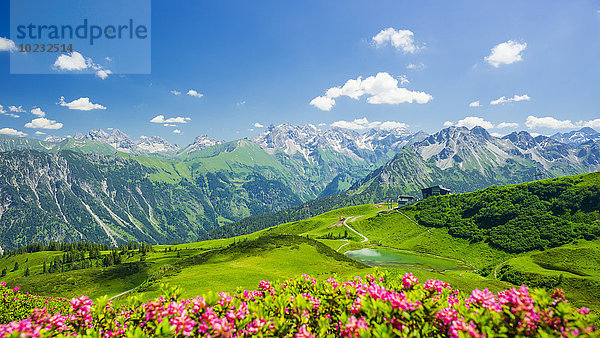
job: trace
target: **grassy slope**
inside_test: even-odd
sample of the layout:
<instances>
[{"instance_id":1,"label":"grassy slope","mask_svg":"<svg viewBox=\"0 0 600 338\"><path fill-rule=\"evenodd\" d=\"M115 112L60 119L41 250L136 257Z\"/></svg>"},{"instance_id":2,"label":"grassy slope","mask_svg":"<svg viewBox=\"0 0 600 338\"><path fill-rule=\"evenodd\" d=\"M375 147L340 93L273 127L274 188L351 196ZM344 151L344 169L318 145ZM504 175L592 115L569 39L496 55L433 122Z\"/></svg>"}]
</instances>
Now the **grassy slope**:
<instances>
[{"instance_id":1,"label":"grassy slope","mask_svg":"<svg viewBox=\"0 0 600 338\"><path fill-rule=\"evenodd\" d=\"M302 200L308 200L316 197L315 193L301 184L301 180L293 175L291 171L276 160L273 156L268 154L255 144L245 140L239 140L223 145L215 146L215 149L209 148L189 156L181 155L175 159L167 159L154 156L138 156L132 157L145 166L156 169L156 172L150 175L150 179L155 182L163 182L171 184L179 183L183 179L191 181L202 175L213 173L226 172L228 177L239 187L247 181L247 176L256 173L270 179L286 182Z\"/></svg>"},{"instance_id":2,"label":"grassy slope","mask_svg":"<svg viewBox=\"0 0 600 338\"><path fill-rule=\"evenodd\" d=\"M182 268L180 272L164 277L161 281L182 287L184 297L191 297L211 291L222 291L229 292L234 291L238 288L255 289L261 280L282 281L289 278L296 277L304 273L323 277L335 274L346 275L364 274L368 267L357 264L328 248L318 246L318 242L308 240L304 238L295 237L290 240L286 238L269 243L262 243L263 237L257 241L242 242L226 249L210 252L184 259L177 265ZM140 295L143 299L149 299L158 296L158 288L154 285ZM243 246L257 244L252 249Z\"/></svg>"},{"instance_id":3,"label":"grassy slope","mask_svg":"<svg viewBox=\"0 0 600 338\"><path fill-rule=\"evenodd\" d=\"M44 261L49 262L56 256L62 256L62 252L39 252L0 259L0 270L7 266L8 272L6 277L0 279L16 286L21 286L24 291L42 295L72 297L80 295L84 293L92 297L100 296L105 294L114 295L134 287L143 282L149 270L147 264L138 264L139 256L124 260L125 264L121 266L106 268L98 268L94 267L89 269L70 271L63 273L42 274ZM15 260L19 263L19 270L12 272ZM30 270L30 277L24 277L24 272L28 266Z\"/></svg>"},{"instance_id":4,"label":"grassy slope","mask_svg":"<svg viewBox=\"0 0 600 338\"><path fill-rule=\"evenodd\" d=\"M361 215L365 215L348 224L368 238L368 243L358 243L362 238L353 235L352 241L321 239L321 241L335 250L343 246L342 251L381 246L451 258L460 260L477 269L490 272L487 278L473 272L445 272L441 277L439 273L422 271L406 268L402 269L394 268L388 269L397 272L401 270L414 272L416 275L444 279L463 289L488 287L495 290L507 287L507 283L494 278L494 271L507 265L514 270L530 274L537 274L547 277L558 278L563 275L563 283L558 286L565 289L568 297L578 304L600 309L600 265L600 241L589 242L582 240L543 252L536 251L517 255L507 253L492 247L483 242L471 243L466 240L450 236L447 229L427 228L412 222L414 214L408 210L402 213L378 214L379 209L371 205L340 209L305 220L285 224L261 231L260 233L288 233L318 237L328 233L336 235L344 233L344 227L327 228L338 220L340 215L350 217ZM577 176L580 185L596 185L600 177L598 173L587 175ZM562 270L575 270L577 274Z\"/></svg>"},{"instance_id":5,"label":"grassy slope","mask_svg":"<svg viewBox=\"0 0 600 338\"><path fill-rule=\"evenodd\" d=\"M600 240L591 241L579 240L572 243L556 248L540 252L536 251L507 261L501 267L501 271L507 270L524 274L535 283L538 279L560 281L559 287L564 289L568 297L578 306L586 306L596 310L600 309L600 265Z\"/></svg>"},{"instance_id":6,"label":"grassy slope","mask_svg":"<svg viewBox=\"0 0 600 338\"><path fill-rule=\"evenodd\" d=\"M309 219L284 224L264 230L248 236L273 233L293 234L317 238L326 234L340 235L345 233L345 227L328 227L339 221L341 215L349 220L358 216L354 221L346 223L369 239L368 243L360 243L363 239L350 231L347 232L353 239L349 241L339 240L317 239L321 242L336 250L343 245L342 252L368 247L377 247L382 246L405 250L415 253L430 254L460 260L479 269L490 264L498 264L505 260L509 255L485 245L470 245L467 241L451 237L446 231L439 229L429 229L414 223L406 216L396 213L384 214L379 212L387 210L385 204L374 205L371 204L337 209ZM420 278L434 278L446 280L462 290L469 291L475 288L482 288L486 287L492 290L499 290L510 286L509 283L485 278L476 273L468 271L459 271L433 272L409 267L395 268L385 268L394 274L403 274L407 272L412 272Z\"/></svg>"},{"instance_id":7,"label":"grassy slope","mask_svg":"<svg viewBox=\"0 0 600 338\"><path fill-rule=\"evenodd\" d=\"M75 277L91 284L83 290L94 295L104 292L114 295L136 285L143 279L166 267L175 266L161 280L183 287L186 297L212 290L232 291L238 287L253 288L262 279L282 279L307 273L315 275L337 273L344 277L373 272L373 269L363 269L331 259L306 243L273 246L250 253L227 247L236 242L255 239L262 235L286 234L308 236L335 250L346 244L341 251L384 246L424 254L430 254L460 260L478 270L485 269L490 273L486 279L473 271L453 271L437 272L411 268L386 268L393 274L403 274L409 270L422 279L435 278L445 280L464 291L485 287L495 290L510 287L508 283L494 279L494 270L500 270L505 266L515 271L558 278L562 275L567 296L579 305L585 305L594 309L600 309L598 285L600 273L597 268L600 263L600 241L579 241L546 251L513 255L497 250L482 242L472 244L465 240L449 236L446 229L425 228L413 222L414 216L411 212L382 214L386 207L379 205L364 205L339 209L305 220L279 225L247 236L171 246L156 246L155 251L148 256L146 264L128 279L118 280L121 284L101 279L109 269L91 269L71 274L85 276ZM57 286L43 286L69 282L68 277L33 276L28 279L15 278L18 273L9 274L5 280L23 285L37 292L59 295L71 295L76 288L62 289ZM340 235L346 231L346 227L329 227L339 221L341 216L355 220L347 224L369 238L364 244L362 238L350 232L350 241L317 239L327 234ZM19 256L22 274L26 263L22 260L29 259L32 265L43 261L43 253ZM581 185L597 184L599 173L581 177ZM142 296L146 298L156 295L156 286L149 288ZM184 263L191 258L199 255L206 258L193 264ZM0 259L0 267L7 266L11 269L14 261ZM180 250L181 258L177 258L175 252L164 252L165 247ZM33 266L32 273L41 268ZM132 261L140 258L133 256Z\"/></svg>"},{"instance_id":8,"label":"grassy slope","mask_svg":"<svg viewBox=\"0 0 600 338\"><path fill-rule=\"evenodd\" d=\"M161 275L161 281L182 287L186 296L193 296L210 291L233 291L237 288L256 288L261 279L280 280L298 276L303 273L321 277L336 274L343 278L374 273L374 269L361 267L334 259L320 252L313 246L303 243L297 244L281 243L250 252L236 251L235 246L229 248L234 242L239 244L246 240L251 241L265 235L290 234L308 236L315 238L330 233L344 233L345 227L327 228L339 220L340 216L350 217L362 216L349 225L368 236L370 241L366 243L360 243L362 238L355 235L351 241L333 240L317 240L335 251L342 244L350 243L342 251L377 245L380 238L385 240L388 231L398 231L415 232L413 224L405 218L406 222L399 218L398 224L384 229L366 229L374 220L395 215L378 216L377 212L386 209L381 205L364 205L335 210L307 220L286 224L246 236L184 244L155 246L155 251L148 255L143 265L138 263L140 256L136 255L125 260L126 264L121 267L97 268L61 273L41 275L43 260L60 253L49 252L29 254L0 260L0 267L7 266L11 269L15 259L19 260L20 270L3 279L14 285L20 285L26 290L40 294L72 297L84 292L93 297L105 294L113 296L142 284L150 276ZM422 279L436 278L446 280L462 290L469 291L477 287L486 287L497 290L507 287L506 283L487 280L477 274L467 271L433 272L411 267L391 267L385 269L394 274L413 273ZM155 284L140 294L145 300L158 295L158 288ZM204 255L211 256L197 264L185 264L191 257L200 257ZM21 277L26 266L30 266L32 277ZM175 250L179 250L179 259Z\"/></svg>"}]
</instances>

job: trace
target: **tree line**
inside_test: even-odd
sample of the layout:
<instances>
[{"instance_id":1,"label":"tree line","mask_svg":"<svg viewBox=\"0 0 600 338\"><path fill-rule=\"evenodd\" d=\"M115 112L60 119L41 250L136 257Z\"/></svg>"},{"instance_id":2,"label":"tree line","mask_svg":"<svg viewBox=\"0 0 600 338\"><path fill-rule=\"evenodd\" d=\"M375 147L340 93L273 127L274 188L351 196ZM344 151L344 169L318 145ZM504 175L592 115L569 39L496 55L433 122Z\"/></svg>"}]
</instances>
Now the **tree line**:
<instances>
[{"instance_id":1,"label":"tree line","mask_svg":"<svg viewBox=\"0 0 600 338\"><path fill-rule=\"evenodd\" d=\"M97 244L86 242L68 243L51 242L47 244L41 243L34 243L12 250L8 250L2 255L2 259L6 259L22 254L46 251L50 251L63 252L62 255L57 255L43 262L41 274L56 273L89 268L96 267L109 267L114 265L118 265L123 263L124 258L130 258L138 254L140 255L140 261L144 261L148 252L154 251L152 244L131 242L117 247L110 247L105 244ZM15 262L11 272L19 271L20 267L18 262ZM9 269L5 267L0 273L0 277L6 276ZM24 276L29 276L31 272L28 266L24 272ZM108 253L101 253L108 251Z\"/></svg>"}]
</instances>

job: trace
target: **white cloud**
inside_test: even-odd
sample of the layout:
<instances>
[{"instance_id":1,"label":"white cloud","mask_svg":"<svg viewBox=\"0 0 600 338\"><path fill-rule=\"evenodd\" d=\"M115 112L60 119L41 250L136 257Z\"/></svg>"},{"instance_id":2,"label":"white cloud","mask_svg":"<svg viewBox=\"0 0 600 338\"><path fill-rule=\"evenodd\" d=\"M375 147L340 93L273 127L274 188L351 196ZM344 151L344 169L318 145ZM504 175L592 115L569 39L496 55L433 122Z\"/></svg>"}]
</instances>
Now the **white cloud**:
<instances>
[{"instance_id":1,"label":"white cloud","mask_svg":"<svg viewBox=\"0 0 600 338\"><path fill-rule=\"evenodd\" d=\"M30 112L34 115L38 116L39 117L45 117L45 112L41 110L42 109L35 107L37 108L33 108Z\"/></svg>"},{"instance_id":2,"label":"white cloud","mask_svg":"<svg viewBox=\"0 0 600 338\"><path fill-rule=\"evenodd\" d=\"M36 130L35 135L46 135L46 133L45 132L37 131Z\"/></svg>"},{"instance_id":3,"label":"white cloud","mask_svg":"<svg viewBox=\"0 0 600 338\"><path fill-rule=\"evenodd\" d=\"M251 128L247 130L253 132L254 130L255 129Z\"/></svg>"},{"instance_id":4,"label":"white cloud","mask_svg":"<svg viewBox=\"0 0 600 338\"><path fill-rule=\"evenodd\" d=\"M401 85L409 84L411 82L407 79L409 78L405 75L401 75L397 77Z\"/></svg>"},{"instance_id":5,"label":"white cloud","mask_svg":"<svg viewBox=\"0 0 600 338\"><path fill-rule=\"evenodd\" d=\"M325 126L328 124L326 123L319 123L318 126L323 127L321 126Z\"/></svg>"},{"instance_id":6,"label":"white cloud","mask_svg":"<svg viewBox=\"0 0 600 338\"><path fill-rule=\"evenodd\" d=\"M264 125L261 124L257 122L255 124L254 122L254 127L257 128L264 128Z\"/></svg>"},{"instance_id":7,"label":"white cloud","mask_svg":"<svg viewBox=\"0 0 600 338\"><path fill-rule=\"evenodd\" d=\"M314 106L319 109L325 111L330 111L335 104L335 100L329 97L323 96L319 96L315 98L309 103L309 104Z\"/></svg>"},{"instance_id":8,"label":"white cloud","mask_svg":"<svg viewBox=\"0 0 600 338\"><path fill-rule=\"evenodd\" d=\"M166 123L162 125L165 127L175 127L176 125L177 124L172 124Z\"/></svg>"},{"instance_id":9,"label":"white cloud","mask_svg":"<svg viewBox=\"0 0 600 338\"><path fill-rule=\"evenodd\" d=\"M425 64L422 62L418 62L420 63L411 63L406 66L406 69L413 70L421 70L426 68Z\"/></svg>"},{"instance_id":10,"label":"white cloud","mask_svg":"<svg viewBox=\"0 0 600 338\"><path fill-rule=\"evenodd\" d=\"M82 97L71 102L65 102L64 98L62 95L58 104L62 106L65 106L72 110L77 110L88 111L98 109L104 110L106 107L99 104L92 103L88 97Z\"/></svg>"},{"instance_id":11,"label":"white cloud","mask_svg":"<svg viewBox=\"0 0 600 338\"><path fill-rule=\"evenodd\" d=\"M444 122L444 127L449 127L454 125L458 127L466 127L470 129L476 126L482 127L486 129L494 129L494 128L498 129L507 128L518 127L519 125L518 123L506 122L502 122L496 125L480 117L468 116L461 120L456 123L449 121Z\"/></svg>"},{"instance_id":12,"label":"white cloud","mask_svg":"<svg viewBox=\"0 0 600 338\"><path fill-rule=\"evenodd\" d=\"M389 43L398 50L400 50L406 53L415 53L422 48L415 45L414 42L414 33L409 30L396 30L390 27L382 30L375 36L372 39L376 46L376 47L380 47L385 46Z\"/></svg>"},{"instance_id":13,"label":"white cloud","mask_svg":"<svg viewBox=\"0 0 600 338\"><path fill-rule=\"evenodd\" d=\"M19 118L20 116L20 115L9 112L6 111L2 105L0 105L0 114L8 116L15 118Z\"/></svg>"},{"instance_id":14,"label":"white cloud","mask_svg":"<svg viewBox=\"0 0 600 338\"><path fill-rule=\"evenodd\" d=\"M187 117L173 117L165 119L165 115L159 115L150 120L151 123L169 124L180 123L184 124L191 120L191 118Z\"/></svg>"},{"instance_id":15,"label":"white cloud","mask_svg":"<svg viewBox=\"0 0 600 338\"><path fill-rule=\"evenodd\" d=\"M26 129L27 128L42 129L61 129L63 126L63 124L55 121L44 118L37 118L32 120L32 121L25 124Z\"/></svg>"},{"instance_id":16,"label":"white cloud","mask_svg":"<svg viewBox=\"0 0 600 338\"><path fill-rule=\"evenodd\" d=\"M165 120L164 115L157 115L157 116L151 119L150 122L153 123L165 123Z\"/></svg>"},{"instance_id":17,"label":"white cloud","mask_svg":"<svg viewBox=\"0 0 600 338\"><path fill-rule=\"evenodd\" d=\"M522 61L522 57L521 53L526 49L527 43L520 43L510 40L509 41L501 43L493 47L489 56L487 56L483 59L496 68L503 64L511 64L515 62Z\"/></svg>"},{"instance_id":18,"label":"white cloud","mask_svg":"<svg viewBox=\"0 0 600 338\"><path fill-rule=\"evenodd\" d=\"M415 102L421 104L427 103L434 98L430 94L423 92L411 91L405 88L398 87L398 80L385 72L381 72L374 76L369 76L363 80L362 77L348 80L343 86L329 88L326 92L325 96L319 96L313 99L310 104L324 111L329 111L335 104L335 98L342 96L346 96L357 100L364 95L371 95L367 98L367 102L373 104L390 104L411 103Z\"/></svg>"},{"instance_id":19,"label":"white cloud","mask_svg":"<svg viewBox=\"0 0 600 338\"><path fill-rule=\"evenodd\" d=\"M585 127L596 128L600 128L600 119L595 119L593 120L587 121L582 124Z\"/></svg>"},{"instance_id":20,"label":"white cloud","mask_svg":"<svg viewBox=\"0 0 600 338\"><path fill-rule=\"evenodd\" d=\"M520 95L515 94L512 98L507 98L503 96L497 99L490 101L490 104L492 105L505 104L503 103L513 102L528 101L532 99L526 94Z\"/></svg>"},{"instance_id":21,"label":"white cloud","mask_svg":"<svg viewBox=\"0 0 600 338\"><path fill-rule=\"evenodd\" d=\"M13 40L1 37L0 38L0 52L12 52L16 50L17 50L17 46L15 46L15 44Z\"/></svg>"},{"instance_id":22,"label":"white cloud","mask_svg":"<svg viewBox=\"0 0 600 338\"><path fill-rule=\"evenodd\" d=\"M103 80L107 78L112 72L111 70L105 69L99 64L95 64L91 58L84 57L81 53L75 51L69 54L62 54L58 57L52 67L57 70L70 71L80 71L90 69L95 71L95 75ZM109 57L105 58L108 62L113 61Z\"/></svg>"},{"instance_id":23,"label":"white cloud","mask_svg":"<svg viewBox=\"0 0 600 338\"><path fill-rule=\"evenodd\" d=\"M14 106L10 106L8 107L9 111L17 113L23 113L26 111L21 107L23 106L17 106L19 107Z\"/></svg>"},{"instance_id":24,"label":"white cloud","mask_svg":"<svg viewBox=\"0 0 600 338\"><path fill-rule=\"evenodd\" d=\"M381 129L385 130L400 129L404 129L408 128L408 125L404 123L393 121L385 121L380 124L378 128Z\"/></svg>"},{"instance_id":25,"label":"white cloud","mask_svg":"<svg viewBox=\"0 0 600 338\"><path fill-rule=\"evenodd\" d=\"M246 103L245 99L244 101L237 102L236 104L237 106L241 106L246 104Z\"/></svg>"},{"instance_id":26,"label":"white cloud","mask_svg":"<svg viewBox=\"0 0 600 338\"><path fill-rule=\"evenodd\" d=\"M518 123L508 122L501 122L495 127L499 129L506 128L515 128L519 126L519 124Z\"/></svg>"},{"instance_id":27,"label":"white cloud","mask_svg":"<svg viewBox=\"0 0 600 338\"><path fill-rule=\"evenodd\" d=\"M570 120L559 120L553 117L540 117L528 116L525 123L526 126L531 129L536 128L563 129L570 129L586 127L596 128L600 128L600 119L593 119L595 120L573 122Z\"/></svg>"},{"instance_id":28,"label":"white cloud","mask_svg":"<svg viewBox=\"0 0 600 338\"><path fill-rule=\"evenodd\" d=\"M476 126L478 126L482 127L486 129L491 129L494 127L492 123L479 117L469 116L470 117L466 117L463 119L458 121L456 124L457 127L466 127L470 129Z\"/></svg>"},{"instance_id":29,"label":"white cloud","mask_svg":"<svg viewBox=\"0 0 600 338\"><path fill-rule=\"evenodd\" d=\"M107 62L111 62L114 60L110 57L105 57L105 61Z\"/></svg>"},{"instance_id":30,"label":"white cloud","mask_svg":"<svg viewBox=\"0 0 600 338\"><path fill-rule=\"evenodd\" d=\"M16 50L16 46L14 42L11 40L7 38L0 37L0 51L12 51ZM3 128L6 129L8 128Z\"/></svg>"},{"instance_id":31,"label":"white cloud","mask_svg":"<svg viewBox=\"0 0 600 338\"><path fill-rule=\"evenodd\" d=\"M173 133L178 134L182 134L182 131L178 129L174 129L173 132Z\"/></svg>"},{"instance_id":32,"label":"white cloud","mask_svg":"<svg viewBox=\"0 0 600 338\"><path fill-rule=\"evenodd\" d=\"M512 99L512 100L516 102L523 101L529 101L531 98L526 94L521 95L517 95L515 94Z\"/></svg>"},{"instance_id":33,"label":"white cloud","mask_svg":"<svg viewBox=\"0 0 600 338\"><path fill-rule=\"evenodd\" d=\"M181 92L176 90L171 90L170 93L171 93L176 96L182 95L181 94Z\"/></svg>"},{"instance_id":34,"label":"white cloud","mask_svg":"<svg viewBox=\"0 0 600 338\"><path fill-rule=\"evenodd\" d=\"M502 103L508 102L508 101L505 96L503 96L495 100L490 101L490 104L493 105L504 104Z\"/></svg>"},{"instance_id":35,"label":"white cloud","mask_svg":"<svg viewBox=\"0 0 600 338\"><path fill-rule=\"evenodd\" d=\"M200 93L195 90L191 89L187 92L187 95L199 98L203 97L203 94Z\"/></svg>"},{"instance_id":36,"label":"white cloud","mask_svg":"<svg viewBox=\"0 0 600 338\"><path fill-rule=\"evenodd\" d=\"M27 135L27 134L20 131L10 128L3 128L1 129L0 130L0 134L14 136L23 137Z\"/></svg>"},{"instance_id":37,"label":"white cloud","mask_svg":"<svg viewBox=\"0 0 600 338\"><path fill-rule=\"evenodd\" d=\"M345 129L358 130L364 130L368 129L377 128L386 130L397 129L405 129L409 126L407 124L394 121L387 121L383 122L377 121L369 122L367 118L361 118L350 121L344 121L342 120L334 122L330 125L333 127L337 127Z\"/></svg>"},{"instance_id":38,"label":"white cloud","mask_svg":"<svg viewBox=\"0 0 600 338\"><path fill-rule=\"evenodd\" d=\"M480 106L480 101L475 101L470 103L469 102L469 107L480 107L481 105Z\"/></svg>"},{"instance_id":39,"label":"white cloud","mask_svg":"<svg viewBox=\"0 0 600 338\"><path fill-rule=\"evenodd\" d=\"M555 118L551 117L542 117L540 118L532 116L528 116L525 123L526 126L531 129L536 128L564 129L571 128L577 127L569 120L559 120Z\"/></svg>"},{"instance_id":40,"label":"white cloud","mask_svg":"<svg viewBox=\"0 0 600 338\"><path fill-rule=\"evenodd\" d=\"M69 54L71 55L62 54L57 58L53 66L54 68L59 70L76 71L82 70L86 69L91 66L91 59L85 59L81 53L75 51Z\"/></svg>"},{"instance_id":41,"label":"white cloud","mask_svg":"<svg viewBox=\"0 0 600 338\"><path fill-rule=\"evenodd\" d=\"M490 135L497 138L501 138L502 137L506 135L504 135L496 132L492 132L491 134L490 132Z\"/></svg>"},{"instance_id":42,"label":"white cloud","mask_svg":"<svg viewBox=\"0 0 600 338\"><path fill-rule=\"evenodd\" d=\"M102 80L106 79L109 75L110 74L112 74L112 71L107 69L100 69L96 71L96 76L102 79Z\"/></svg>"}]
</instances>

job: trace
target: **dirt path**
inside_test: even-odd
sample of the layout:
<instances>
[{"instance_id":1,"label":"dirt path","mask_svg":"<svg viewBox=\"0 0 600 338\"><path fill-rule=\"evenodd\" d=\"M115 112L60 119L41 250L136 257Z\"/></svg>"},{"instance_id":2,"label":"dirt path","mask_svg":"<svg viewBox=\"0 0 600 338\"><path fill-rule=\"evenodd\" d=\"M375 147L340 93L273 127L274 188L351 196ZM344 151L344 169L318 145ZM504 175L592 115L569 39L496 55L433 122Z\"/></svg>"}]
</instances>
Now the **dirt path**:
<instances>
[{"instance_id":1,"label":"dirt path","mask_svg":"<svg viewBox=\"0 0 600 338\"><path fill-rule=\"evenodd\" d=\"M120 297L126 294L135 290L135 288L133 288L131 289L114 296L109 299L112 300L116 298Z\"/></svg>"},{"instance_id":2,"label":"dirt path","mask_svg":"<svg viewBox=\"0 0 600 338\"><path fill-rule=\"evenodd\" d=\"M508 259L497 265L494 270L494 279L497 279L497 273L498 269L507 263L514 258L509 258L511 259Z\"/></svg>"},{"instance_id":3,"label":"dirt path","mask_svg":"<svg viewBox=\"0 0 600 338\"><path fill-rule=\"evenodd\" d=\"M349 244L350 244L349 240L348 242L341 245L336 251L339 252L341 249L343 247Z\"/></svg>"},{"instance_id":4,"label":"dirt path","mask_svg":"<svg viewBox=\"0 0 600 338\"><path fill-rule=\"evenodd\" d=\"M420 227L423 227L423 226L419 224L408 216L399 210L398 209L398 213L399 213L408 219L408 220L417 225ZM424 227L427 232L430 234L432 234L432 232L426 227Z\"/></svg>"},{"instance_id":5,"label":"dirt path","mask_svg":"<svg viewBox=\"0 0 600 338\"><path fill-rule=\"evenodd\" d=\"M352 222L356 220L358 218L363 216L365 215L360 215L352 218L346 219L344 221L344 226L345 226L350 230L363 238L364 238L364 240L360 242L363 243L368 241L368 238L362 234L350 227L347 223L348 221Z\"/></svg>"}]
</instances>

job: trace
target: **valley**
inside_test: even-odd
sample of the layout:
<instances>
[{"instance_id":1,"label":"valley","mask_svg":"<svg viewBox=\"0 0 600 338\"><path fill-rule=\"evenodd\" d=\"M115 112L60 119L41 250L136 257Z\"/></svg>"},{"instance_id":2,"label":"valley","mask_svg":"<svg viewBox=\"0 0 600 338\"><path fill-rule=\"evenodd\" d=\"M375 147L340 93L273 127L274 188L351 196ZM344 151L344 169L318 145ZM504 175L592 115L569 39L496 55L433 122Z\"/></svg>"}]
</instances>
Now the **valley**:
<instances>
[{"instance_id":1,"label":"valley","mask_svg":"<svg viewBox=\"0 0 600 338\"><path fill-rule=\"evenodd\" d=\"M574 239L556 243L547 248L525 247L523 251L514 252L513 247L486 240L473 240L445 226L433 226L423 217L429 209L442 207L453 200L495 194L506 200L507 194L498 194L498 188L492 187L475 193L439 197L397 210L388 209L387 204L369 204L337 209L312 218L282 224L250 234L229 238L174 245L155 245L150 252L142 253L122 248L123 264L112 267L98 267L61 273L42 273L43 263L51 257L60 257L61 252L51 252L9 255L0 259L0 269L6 268L8 272L4 278L11 285L19 285L25 290L40 294L70 297L77 295L85 284L91 297L106 294L112 297L129 290L142 299L149 300L159 295L159 283L166 283L182 287L185 296L191 296L217 289L232 292L239 288L250 288L265 278L282 281L306 272L316 277L336 275L346 278L372 273L383 269L392 274L412 273L420 278L434 278L446 281L464 292L477 288L497 290L521 284L550 289L563 287L568 298L576 305L600 309L600 297L595 286L600 282L596 267L600 251L600 245L597 209L592 205L587 217L581 210L575 221L593 227L589 235L582 235L576 227L571 227ZM562 178L504 187L507 192L513 189L524 189L534 194L569 194L574 188L583 199L575 199L576 203L597 203L600 199L584 192L597 186L600 174L593 174ZM23 268L10 272L15 263L30 270L31 276L23 277ZM528 229L517 230L523 237ZM127 297L121 296L114 301L124 301ZM562 199L567 203L562 206L568 210L568 200ZM548 243L553 243L553 238L546 237ZM503 212L511 212L508 204ZM444 215L439 210L435 215ZM564 236L555 231L555 236Z\"/></svg>"},{"instance_id":2,"label":"valley","mask_svg":"<svg viewBox=\"0 0 600 338\"><path fill-rule=\"evenodd\" d=\"M163 294L164 283L179 288L184 299L218 291L233 292L253 288L266 278L276 283L307 274L319 279L335 278L346 279L373 274L399 278L409 272L421 280L438 279L449 283L464 294L483 288L496 292L522 284L548 290L562 288L573 305L600 310L600 277L596 270L600 249L600 175L596 173L535 180L540 171L551 177L594 170L593 153L585 153L579 144L561 146L565 153L555 152L552 139L529 139L531 156L518 151L512 135L500 140L479 129L451 128L417 142L407 141L389 161L384 156L352 171L365 170L365 177L322 176L324 172L337 173L357 158L333 156L334 152L299 152L298 147L269 136L260 141L211 142L199 137L198 145L186 147L181 152L168 154L100 153L89 145L107 144L85 139L84 147L53 151L33 149L31 142L18 141L28 149L13 149L0 154L0 193L4 204L0 205L1 246L5 252L0 260L1 281L35 295L72 298L84 292L91 297L109 296L115 304L126 305L131 297L146 302ZM451 195L433 197L399 209L380 203L400 194L417 194L421 186L442 183L456 192ZM97 242L101 249L60 249L26 244L52 242ZM315 161L315 172L305 169L312 156L325 156L329 162ZM321 197L333 185L346 190ZM573 152L586 155L573 166ZM368 174L368 169L379 161L385 163ZM433 156L431 149L446 149ZM581 143L588 148L597 140Z\"/></svg>"},{"instance_id":3,"label":"valley","mask_svg":"<svg viewBox=\"0 0 600 338\"><path fill-rule=\"evenodd\" d=\"M247 306L275 307L306 306L308 311L338 311L337 303L346 302L351 314L364 307L371 314L369 297L378 297L384 286L414 299L416 292L424 298L423 305L447 296L450 306L461 298L471 303L481 295L496 293L498 298L505 294L532 295L537 308L548 306L559 309L569 316L587 315L590 308L595 313L600 310L600 276L596 268L600 262L600 218L598 214L600 172L505 186L495 186L471 193L433 197L399 209L387 203L367 204L335 209L313 217L281 224L245 235L182 244L158 245L128 243L117 248L101 247L89 243L69 244L32 245L16 250L7 250L0 259L1 281L0 288L19 297L40 297L64 307L64 298L73 298L72 305L83 291L102 305L109 301L117 307L146 309L167 297L173 306L181 299L190 299L190 304L213 304L205 311L219 311L222 305L242 299L241 310ZM537 210L554 220L540 227L541 237L525 225L529 221L539 222L536 212L512 213L530 202ZM521 226L510 230L515 233L499 243L494 236L496 230L508 226L516 219ZM0 303L10 311L10 320L26 318L27 314L8 303ZM592 315L569 322L590 328L597 318ZM274 329L280 332L295 321L283 320ZM510 320L485 320L486 327L496 322L503 328ZM333 304L330 292L339 292L344 296ZM423 330L430 318L408 330ZM359 295L354 302L349 286L358 288ZM417 316L413 304L413 309L401 310L408 316ZM489 310L474 310L477 319ZM40 302L39 298L31 298L29 307ZM262 305L262 297L273 298ZM506 309L514 316L519 310ZM327 329L322 322L315 327ZM555 227L547 233L543 227ZM424 286L409 285L420 282ZM363 284L362 275L369 284Z\"/></svg>"}]
</instances>

